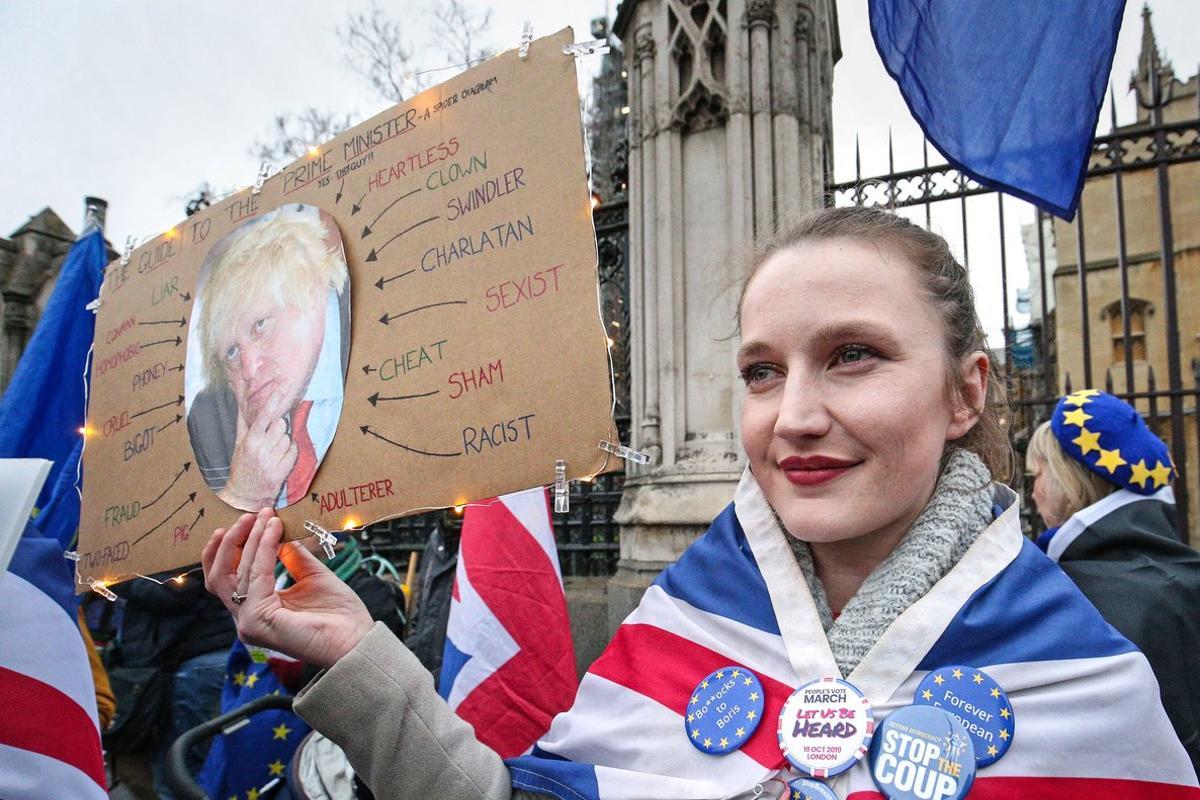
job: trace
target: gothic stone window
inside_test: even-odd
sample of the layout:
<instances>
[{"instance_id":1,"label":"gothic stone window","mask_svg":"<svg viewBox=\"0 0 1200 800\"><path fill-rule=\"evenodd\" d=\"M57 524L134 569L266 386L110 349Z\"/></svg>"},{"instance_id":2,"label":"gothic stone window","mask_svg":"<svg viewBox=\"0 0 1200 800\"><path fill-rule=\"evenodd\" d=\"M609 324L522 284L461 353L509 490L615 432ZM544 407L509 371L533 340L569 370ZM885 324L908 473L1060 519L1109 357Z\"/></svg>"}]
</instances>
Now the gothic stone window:
<instances>
[{"instance_id":1,"label":"gothic stone window","mask_svg":"<svg viewBox=\"0 0 1200 800\"><path fill-rule=\"evenodd\" d=\"M1147 358L1145 317L1154 313L1154 305L1145 299L1129 298L1127 304L1129 315L1129 329L1130 333L1129 350L1131 359L1135 362L1145 362ZM1101 311L1101 319L1108 319L1112 350L1111 364L1124 363L1125 355L1124 323L1120 300L1107 304Z\"/></svg>"}]
</instances>

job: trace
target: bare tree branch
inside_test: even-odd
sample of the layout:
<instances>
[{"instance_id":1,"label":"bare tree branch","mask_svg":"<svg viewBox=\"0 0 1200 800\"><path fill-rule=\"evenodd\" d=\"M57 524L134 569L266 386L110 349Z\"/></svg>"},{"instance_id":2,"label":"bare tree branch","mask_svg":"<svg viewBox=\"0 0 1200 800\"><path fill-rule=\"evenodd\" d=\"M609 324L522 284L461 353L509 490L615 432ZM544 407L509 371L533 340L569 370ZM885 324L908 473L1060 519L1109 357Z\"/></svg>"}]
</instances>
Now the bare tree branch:
<instances>
[{"instance_id":1,"label":"bare tree branch","mask_svg":"<svg viewBox=\"0 0 1200 800\"><path fill-rule=\"evenodd\" d=\"M437 31L448 35L448 39L441 43L448 64L461 65L468 65L491 55L491 51L476 46L479 39L487 30L491 20L492 10L489 6L478 16L469 10L464 0L437 0L432 7L431 12L438 24Z\"/></svg>"},{"instance_id":2,"label":"bare tree branch","mask_svg":"<svg viewBox=\"0 0 1200 800\"><path fill-rule=\"evenodd\" d=\"M272 138L265 141L256 140L249 152L257 158L277 167L300 158L312 147L328 140L355 124L353 115L323 111L310 107L298 114L282 114L275 117Z\"/></svg>"},{"instance_id":3,"label":"bare tree branch","mask_svg":"<svg viewBox=\"0 0 1200 800\"><path fill-rule=\"evenodd\" d=\"M398 103L424 88L424 82L415 74L413 65L414 49L404 43L400 22L386 15L376 2L372 2L369 12L349 15L345 28L339 26L336 31L347 51L347 61L353 69L365 78L382 98Z\"/></svg>"}]
</instances>

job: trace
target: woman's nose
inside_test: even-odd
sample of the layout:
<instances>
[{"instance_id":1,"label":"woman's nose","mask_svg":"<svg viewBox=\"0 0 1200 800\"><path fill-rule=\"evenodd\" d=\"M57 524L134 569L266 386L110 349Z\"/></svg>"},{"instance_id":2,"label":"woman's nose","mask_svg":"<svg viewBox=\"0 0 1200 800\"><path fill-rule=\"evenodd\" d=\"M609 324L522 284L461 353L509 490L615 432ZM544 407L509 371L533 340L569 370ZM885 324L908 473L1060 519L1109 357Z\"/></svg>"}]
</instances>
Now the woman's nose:
<instances>
[{"instance_id":1,"label":"woman's nose","mask_svg":"<svg viewBox=\"0 0 1200 800\"><path fill-rule=\"evenodd\" d=\"M827 406L827 399L819 381L810 379L801 373L794 372L789 374L784 386L775 427L775 434L782 438L819 437L829 432L832 419Z\"/></svg>"}]
</instances>

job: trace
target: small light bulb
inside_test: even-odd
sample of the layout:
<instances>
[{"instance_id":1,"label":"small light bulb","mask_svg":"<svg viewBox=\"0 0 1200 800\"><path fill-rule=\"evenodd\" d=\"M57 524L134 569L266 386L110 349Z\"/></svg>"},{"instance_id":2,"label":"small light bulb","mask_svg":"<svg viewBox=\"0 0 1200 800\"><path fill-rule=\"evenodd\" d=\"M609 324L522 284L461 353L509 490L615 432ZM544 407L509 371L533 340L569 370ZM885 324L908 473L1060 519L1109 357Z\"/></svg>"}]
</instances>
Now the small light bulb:
<instances>
[{"instance_id":1,"label":"small light bulb","mask_svg":"<svg viewBox=\"0 0 1200 800\"><path fill-rule=\"evenodd\" d=\"M356 528L361 524L355 517L351 516L344 519L342 523L342 529L345 530Z\"/></svg>"},{"instance_id":2,"label":"small light bulb","mask_svg":"<svg viewBox=\"0 0 1200 800\"><path fill-rule=\"evenodd\" d=\"M178 235L176 228L171 228L164 232L165 239L170 240L175 239Z\"/></svg>"},{"instance_id":3,"label":"small light bulb","mask_svg":"<svg viewBox=\"0 0 1200 800\"><path fill-rule=\"evenodd\" d=\"M620 113L623 115L628 115L630 112L630 107L628 106L624 106L620 109Z\"/></svg>"},{"instance_id":4,"label":"small light bulb","mask_svg":"<svg viewBox=\"0 0 1200 800\"><path fill-rule=\"evenodd\" d=\"M454 513L458 515L463 515L465 508L465 504L461 505L455 505L453 508Z\"/></svg>"},{"instance_id":5,"label":"small light bulb","mask_svg":"<svg viewBox=\"0 0 1200 800\"><path fill-rule=\"evenodd\" d=\"M186 575L182 574L177 576L173 580L178 584L184 584Z\"/></svg>"},{"instance_id":6,"label":"small light bulb","mask_svg":"<svg viewBox=\"0 0 1200 800\"><path fill-rule=\"evenodd\" d=\"M310 158L314 158L320 155L320 148L316 146L312 146L308 148L307 154Z\"/></svg>"}]
</instances>

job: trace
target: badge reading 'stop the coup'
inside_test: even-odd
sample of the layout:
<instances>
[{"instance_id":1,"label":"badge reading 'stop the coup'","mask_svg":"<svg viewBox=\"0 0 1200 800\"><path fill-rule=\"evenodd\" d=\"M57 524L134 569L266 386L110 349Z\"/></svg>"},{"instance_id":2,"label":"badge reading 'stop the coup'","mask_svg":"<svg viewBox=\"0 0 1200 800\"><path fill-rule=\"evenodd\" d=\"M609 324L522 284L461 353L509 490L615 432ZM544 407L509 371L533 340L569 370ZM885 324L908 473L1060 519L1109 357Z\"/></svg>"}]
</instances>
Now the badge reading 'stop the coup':
<instances>
[{"instance_id":1,"label":"badge reading 'stop the coup'","mask_svg":"<svg viewBox=\"0 0 1200 800\"><path fill-rule=\"evenodd\" d=\"M882 794L890 800L962 800L971 788L976 770L972 740L955 717L945 710L930 706L911 705L892 711L880 725L870 749L870 761L872 778Z\"/></svg>"},{"instance_id":2,"label":"badge reading 'stop the coup'","mask_svg":"<svg viewBox=\"0 0 1200 800\"><path fill-rule=\"evenodd\" d=\"M744 667L727 666L712 673L700 682L691 695L685 714L685 729L689 741L702 752L718 755L736 750L746 742L760 723L765 702L762 684L756 676Z\"/></svg>"}]
</instances>

